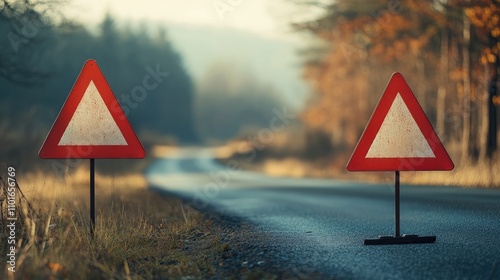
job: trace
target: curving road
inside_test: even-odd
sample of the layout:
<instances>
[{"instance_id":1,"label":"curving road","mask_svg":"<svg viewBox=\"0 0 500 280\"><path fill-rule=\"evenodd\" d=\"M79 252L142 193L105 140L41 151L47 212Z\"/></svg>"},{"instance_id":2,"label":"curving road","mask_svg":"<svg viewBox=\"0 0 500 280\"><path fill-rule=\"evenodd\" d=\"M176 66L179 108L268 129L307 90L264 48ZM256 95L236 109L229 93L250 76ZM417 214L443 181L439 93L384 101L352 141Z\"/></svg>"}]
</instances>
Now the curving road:
<instances>
[{"instance_id":1,"label":"curving road","mask_svg":"<svg viewBox=\"0 0 500 280\"><path fill-rule=\"evenodd\" d=\"M438 236L435 244L422 244L368 246L362 245L364 239L393 233L394 223L393 185L371 184L346 181L307 179L273 178L255 173L235 170L235 166L222 166L214 162L211 149L195 148L184 148L153 163L145 173L152 188L182 197L200 210L209 209L225 217L231 217L254 225L257 231L251 234L252 242L263 248L267 260L277 259L293 264L295 277L316 273L340 279L500 279L500 190L493 190L422 186L401 186L401 233Z\"/></svg>"}]
</instances>

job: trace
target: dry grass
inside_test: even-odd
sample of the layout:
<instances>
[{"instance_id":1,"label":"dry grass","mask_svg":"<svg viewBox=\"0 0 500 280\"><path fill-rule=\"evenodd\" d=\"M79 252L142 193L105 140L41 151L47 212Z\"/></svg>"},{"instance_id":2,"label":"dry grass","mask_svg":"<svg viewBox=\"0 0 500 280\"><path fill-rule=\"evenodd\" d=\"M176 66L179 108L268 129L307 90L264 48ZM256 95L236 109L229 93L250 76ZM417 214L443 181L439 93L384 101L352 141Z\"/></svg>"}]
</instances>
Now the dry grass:
<instances>
[{"instance_id":1,"label":"dry grass","mask_svg":"<svg viewBox=\"0 0 500 280\"><path fill-rule=\"evenodd\" d=\"M419 184L433 184L457 186L470 187L500 187L500 162L487 163L484 162L476 164L468 164L458 165L452 172L409 172L406 180L408 183Z\"/></svg>"},{"instance_id":2,"label":"dry grass","mask_svg":"<svg viewBox=\"0 0 500 280\"><path fill-rule=\"evenodd\" d=\"M244 169L260 172L273 176L291 177L300 178L306 177L321 178L331 178L385 183L394 179L394 172L347 172L346 167L350 157L350 153L354 147L332 146L330 136L319 131L299 129L291 129L275 134L273 139L268 143L253 143L245 138L231 141L225 146L218 149L216 154L220 161L224 163L234 160ZM461 142L449 142L446 147L456 166L453 171L412 172L402 172L401 177L402 183L408 184L457 186L462 187L493 187L500 188L500 152L489 161L460 162Z\"/></svg>"},{"instance_id":3,"label":"dry grass","mask_svg":"<svg viewBox=\"0 0 500 280\"><path fill-rule=\"evenodd\" d=\"M306 177L321 178L333 178L351 180L358 180L374 182L385 182L388 180L393 180L393 172L359 172L351 173L347 172L344 165L337 162L333 163L325 160L309 161L294 157L289 157L281 159L267 158L259 161L249 162L238 157L230 156L220 160L224 162L236 158L241 166L245 169L264 173L273 176L291 177L300 178ZM490 164L485 163L471 164L458 164L453 171L406 172L403 172L401 176L402 183L408 184L427 185L438 185L468 187L500 187L500 163L495 161ZM339 160L339 162L347 162L347 158L343 161Z\"/></svg>"},{"instance_id":4,"label":"dry grass","mask_svg":"<svg viewBox=\"0 0 500 280\"><path fill-rule=\"evenodd\" d=\"M8 272L6 266L0 277L4 279L73 279L146 279L179 278L185 276L195 278L205 278L214 275L219 257L228 245L222 244L218 230L208 222L203 220L202 215L175 199L163 197L148 191L144 179L139 175L115 178L111 177L96 176L96 239L91 238L89 231L89 200L88 174L84 168L72 176L72 180L62 181L40 173L22 176L18 175L19 185L27 200L22 200L19 191L17 197L18 215L25 218L17 221L17 261L15 274ZM2 225L1 263L5 264L7 251L6 230Z\"/></svg>"}]
</instances>

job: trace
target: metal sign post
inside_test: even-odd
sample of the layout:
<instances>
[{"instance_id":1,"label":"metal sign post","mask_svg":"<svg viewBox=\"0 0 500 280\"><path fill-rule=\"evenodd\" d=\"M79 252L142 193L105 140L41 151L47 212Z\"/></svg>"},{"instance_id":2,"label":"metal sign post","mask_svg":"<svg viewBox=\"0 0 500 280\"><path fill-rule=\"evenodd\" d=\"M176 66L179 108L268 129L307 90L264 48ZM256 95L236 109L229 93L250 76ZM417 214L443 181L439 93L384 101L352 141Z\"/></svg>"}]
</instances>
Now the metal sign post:
<instances>
[{"instance_id":1,"label":"metal sign post","mask_svg":"<svg viewBox=\"0 0 500 280\"><path fill-rule=\"evenodd\" d=\"M396 170L395 175L395 236L398 237L400 236L400 172Z\"/></svg>"},{"instance_id":2,"label":"metal sign post","mask_svg":"<svg viewBox=\"0 0 500 280\"><path fill-rule=\"evenodd\" d=\"M95 236L95 159L90 159L90 222L91 220L90 229L90 233L92 238L96 237Z\"/></svg>"},{"instance_id":3,"label":"metal sign post","mask_svg":"<svg viewBox=\"0 0 500 280\"><path fill-rule=\"evenodd\" d=\"M436 236L421 236L414 234L405 234L401 235L400 226L400 171L395 171L395 190L394 194L395 212L395 235L379 236L379 238L371 239L364 239L364 245L377 245L400 244L423 243L432 243L436 241Z\"/></svg>"}]
</instances>

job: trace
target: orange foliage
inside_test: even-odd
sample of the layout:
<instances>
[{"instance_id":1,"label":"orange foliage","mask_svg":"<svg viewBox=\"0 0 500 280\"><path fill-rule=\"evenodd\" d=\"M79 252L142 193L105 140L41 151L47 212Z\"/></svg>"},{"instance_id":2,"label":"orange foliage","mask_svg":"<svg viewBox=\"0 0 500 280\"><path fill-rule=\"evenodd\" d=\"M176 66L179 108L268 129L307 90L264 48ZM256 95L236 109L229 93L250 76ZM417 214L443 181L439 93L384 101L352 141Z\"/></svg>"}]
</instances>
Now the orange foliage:
<instances>
[{"instance_id":1,"label":"orange foliage","mask_svg":"<svg viewBox=\"0 0 500 280\"><path fill-rule=\"evenodd\" d=\"M489 41L487 45L483 50L479 61L483 64L494 64L500 55L500 5L494 0L482 0L474 6L469 7L465 9L465 12L472 24L478 27L479 33L483 35L485 41Z\"/></svg>"},{"instance_id":2,"label":"orange foliage","mask_svg":"<svg viewBox=\"0 0 500 280\"><path fill-rule=\"evenodd\" d=\"M472 102L480 102L484 92L483 80L484 70L478 62L491 63L497 59L500 43L490 44L486 35L490 34L494 38L500 38L500 6L493 0L454 0L444 1L422 0L401 0L399 9L390 9L388 1L380 0L368 1L377 10L371 11L365 7L350 4L349 0L333 0L331 7L320 20L331 24L318 29L307 30L328 43L329 47L316 63L306 64L303 74L316 94L302 116L305 123L316 129L322 129L330 134L334 143L352 148L357 141L392 72L398 71L404 73L426 112L430 112L431 121L436 114L436 104L437 88L444 83L449 93L446 99L448 112L460 112L464 109L460 99L463 91L462 42L463 15L466 14L474 28L474 38L483 36L481 41L473 40L470 47L472 58L471 70L475 70L472 86ZM440 77L440 60L443 54L447 55L449 77ZM448 49L441 50L441 40L442 36L449 36ZM449 133L453 135L460 134L460 124L454 124ZM338 9L339 5L345 9Z\"/></svg>"}]
</instances>

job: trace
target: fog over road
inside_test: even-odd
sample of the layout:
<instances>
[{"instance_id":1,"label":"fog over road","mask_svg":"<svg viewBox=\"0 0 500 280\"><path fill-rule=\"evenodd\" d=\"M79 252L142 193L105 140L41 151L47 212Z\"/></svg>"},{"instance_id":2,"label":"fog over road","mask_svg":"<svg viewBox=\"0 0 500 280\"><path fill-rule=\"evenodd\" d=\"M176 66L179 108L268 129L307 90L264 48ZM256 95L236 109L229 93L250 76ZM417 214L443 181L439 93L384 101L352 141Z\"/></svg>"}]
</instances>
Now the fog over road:
<instances>
[{"instance_id":1,"label":"fog over road","mask_svg":"<svg viewBox=\"0 0 500 280\"><path fill-rule=\"evenodd\" d=\"M500 279L500 190L401 185L401 232L410 234L437 235L437 242L432 244L418 244L371 246L362 245L364 239L394 233L394 188L389 184L372 184L333 180L274 178L251 172L237 171L219 164L213 159L212 150L201 148L183 148L155 162L147 169L146 176L152 188L181 197L201 210L208 209L225 217L229 216L253 225L265 239L256 241L259 246L266 247L276 255L266 257L293 260L304 274L314 271L340 279Z\"/></svg>"}]
</instances>

